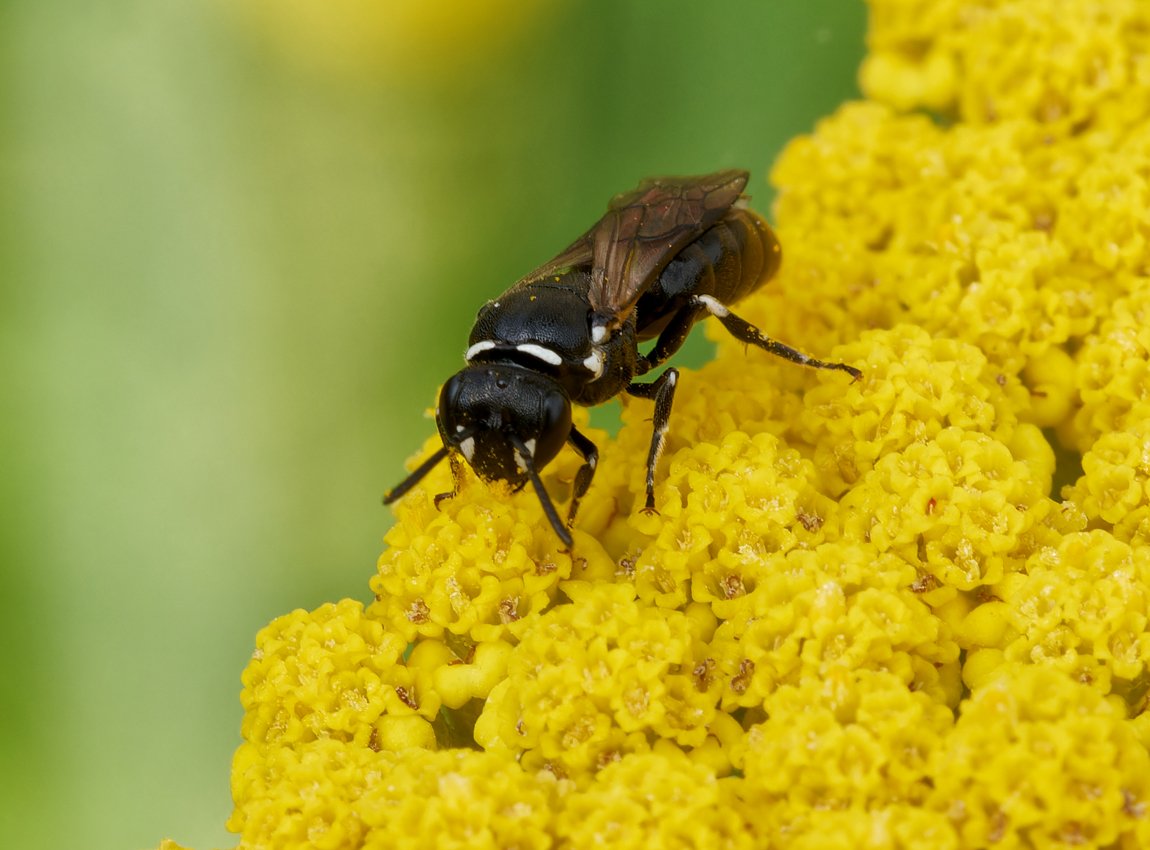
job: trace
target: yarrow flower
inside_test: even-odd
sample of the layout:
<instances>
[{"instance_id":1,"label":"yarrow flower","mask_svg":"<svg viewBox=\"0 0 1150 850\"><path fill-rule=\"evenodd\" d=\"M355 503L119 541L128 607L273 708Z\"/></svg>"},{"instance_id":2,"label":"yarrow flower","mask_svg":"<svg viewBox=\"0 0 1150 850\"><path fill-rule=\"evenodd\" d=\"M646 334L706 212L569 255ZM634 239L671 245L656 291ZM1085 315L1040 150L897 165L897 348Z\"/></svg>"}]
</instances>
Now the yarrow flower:
<instances>
[{"instance_id":1,"label":"yarrow flower","mask_svg":"<svg viewBox=\"0 0 1150 850\"><path fill-rule=\"evenodd\" d=\"M779 280L738 306L744 317L781 338L864 371L860 382L779 362L716 331L717 359L681 380L651 517L642 513L650 406L627 402L618 436L590 430L602 458L566 553L531 492L496 493L472 478L437 511L431 495L451 488L446 469L435 470L398 507L366 608L350 600L283 616L262 631L244 678L244 741L234 758L232 828L241 848L488 847L944 848L1150 847L1150 122L1150 4L1129 0L871 0L870 52L860 74L868 100L847 104L785 150L772 173L786 259ZM581 460L564 452L543 475L558 499L569 493Z\"/></svg>"}]
</instances>

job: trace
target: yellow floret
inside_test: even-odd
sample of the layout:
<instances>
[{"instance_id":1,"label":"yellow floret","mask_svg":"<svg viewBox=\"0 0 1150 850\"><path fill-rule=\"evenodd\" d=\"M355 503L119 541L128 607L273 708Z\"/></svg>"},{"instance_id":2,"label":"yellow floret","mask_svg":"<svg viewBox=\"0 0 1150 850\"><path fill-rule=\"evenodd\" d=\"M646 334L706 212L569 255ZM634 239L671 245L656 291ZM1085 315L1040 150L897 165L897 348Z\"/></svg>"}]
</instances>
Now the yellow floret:
<instances>
[{"instance_id":1,"label":"yellow floret","mask_svg":"<svg viewBox=\"0 0 1150 850\"><path fill-rule=\"evenodd\" d=\"M509 643L495 642L476 645L471 663L448 664L437 668L434 675L434 688L448 708L460 708L470 700L486 698L494 686L505 677L508 659L513 649Z\"/></svg>"}]
</instances>

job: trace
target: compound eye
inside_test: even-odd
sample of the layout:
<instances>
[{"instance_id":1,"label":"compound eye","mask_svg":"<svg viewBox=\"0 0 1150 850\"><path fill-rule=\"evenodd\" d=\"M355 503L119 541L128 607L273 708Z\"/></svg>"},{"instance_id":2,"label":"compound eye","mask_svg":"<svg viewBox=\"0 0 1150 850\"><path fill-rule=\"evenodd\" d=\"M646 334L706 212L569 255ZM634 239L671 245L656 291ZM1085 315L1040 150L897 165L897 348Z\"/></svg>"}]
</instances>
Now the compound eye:
<instances>
[{"instance_id":1,"label":"compound eye","mask_svg":"<svg viewBox=\"0 0 1150 850\"><path fill-rule=\"evenodd\" d=\"M451 440L455 434L468 430L472 424L471 412L463 403L462 397L464 384L461 374L457 374L447 381L442 390L436 412L438 422L445 440Z\"/></svg>"},{"instance_id":2,"label":"compound eye","mask_svg":"<svg viewBox=\"0 0 1150 850\"><path fill-rule=\"evenodd\" d=\"M535 462L538 467L542 467L557 455L570 434L572 423L570 402L562 392L551 392L544 395L540 403L540 425L534 451Z\"/></svg>"},{"instance_id":3,"label":"compound eye","mask_svg":"<svg viewBox=\"0 0 1150 850\"><path fill-rule=\"evenodd\" d=\"M558 426L563 430L569 429L571 422L571 408L570 403L565 396L559 393L549 393L544 402L544 420L546 430L553 430Z\"/></svg>"}]
</instances>

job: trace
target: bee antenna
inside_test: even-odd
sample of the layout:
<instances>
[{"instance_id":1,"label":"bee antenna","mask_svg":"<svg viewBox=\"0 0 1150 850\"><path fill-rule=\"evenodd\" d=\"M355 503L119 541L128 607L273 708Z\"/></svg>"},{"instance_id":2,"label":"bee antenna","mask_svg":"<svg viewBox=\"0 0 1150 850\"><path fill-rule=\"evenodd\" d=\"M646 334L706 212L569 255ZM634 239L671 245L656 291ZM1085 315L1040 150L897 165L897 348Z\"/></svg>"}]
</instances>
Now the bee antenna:
<instances>
[{"instance_id":1,"label":"bee antenna","mask_svg":"<svg viewBox=\"0 0 1150 850\"><path fill-rule=\"evenodd\" d=\"M437 465L448 455L447 446L443 446L421 464L401 483L383 495L382 501L383 505L388 505L405 495Z\"/></svg>"},{"instance_id":2,"label":"bee antenna","mask_svg":"<svg viewBox=\"0 0 1150 850\"><path fill-rule=\"evenodd\" d=\"M533 457L521 439L516 434L508 434L509 441L522 459L527 473L538 498L551 525L564 544L570 549L573 545L573 539L569 530L562 522L535 468Z\"/></svg>"}]
</instances>

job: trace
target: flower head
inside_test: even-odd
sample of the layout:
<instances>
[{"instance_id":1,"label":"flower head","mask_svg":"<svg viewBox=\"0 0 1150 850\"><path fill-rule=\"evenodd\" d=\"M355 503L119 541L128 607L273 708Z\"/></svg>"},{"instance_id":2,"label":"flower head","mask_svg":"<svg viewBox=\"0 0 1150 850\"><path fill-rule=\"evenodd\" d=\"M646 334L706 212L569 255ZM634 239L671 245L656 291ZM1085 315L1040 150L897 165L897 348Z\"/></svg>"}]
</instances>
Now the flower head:
<instances>
[{"instance_id":1,"label":"flower head","mask_svg":"<svg viewBox=\"0 0 1150 850\"><path fill-rule=\"evenodd\" d=\"M367 609L350 601L284 616L263 631L245 677L245 741L234 761L235 828L244 847L613 847L938 848L1150 845L1150 337L1150 222L1150 7L1134 0L871 0L870 55L861 73L869 101L847 104L785 150L773 172L786 262L778 280L737 306L740 315L778 337L863 370L860 382L779 362L712 329L720 343L715 362L681 379L655 494L659 516L642 514L650 404L628 402L617 437L594 431L601 461L566 553L531 492L497 493L472 477L437 511L430 494L450 489L446 471L435 471L398 506ZM545 470L546 488L561 499L570 493L581 459L566 452Z\"/></svg>"}]
</instances>

